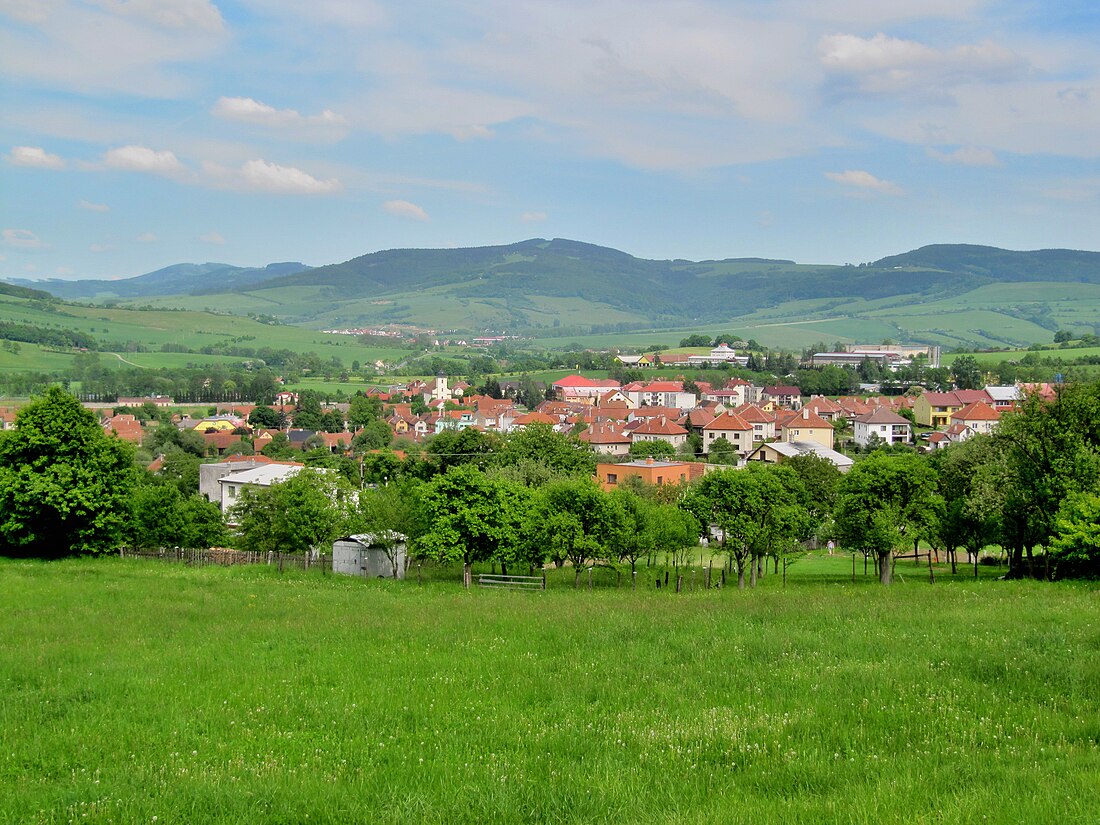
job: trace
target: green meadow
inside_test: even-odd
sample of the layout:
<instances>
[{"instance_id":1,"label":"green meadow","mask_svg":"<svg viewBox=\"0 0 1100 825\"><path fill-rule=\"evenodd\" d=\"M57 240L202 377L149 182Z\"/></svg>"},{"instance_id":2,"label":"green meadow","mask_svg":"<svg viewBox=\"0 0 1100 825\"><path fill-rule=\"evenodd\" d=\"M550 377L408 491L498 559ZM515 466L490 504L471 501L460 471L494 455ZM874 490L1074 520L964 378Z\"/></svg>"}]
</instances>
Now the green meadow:
<instances>
[{"instance_id":1,"label":"green meadow","mask_svg":"<svg viewBox=\"0 0 1100 825\"><path fill-rule=\"evenodd\" d=\"M941 569L934 587L923 570L898 563L904 579L886 590L851 572L850 556L809 559L792 566L787 586L773 573L755 591L598 588L577 590L556 581L547 592L462 591L451 575L391 583L253 568L199 568L113 558L49 563L0 561L0 601L5 607L5 632L0 638L0 821L16 823L591 822L694 823L1095 823L1100 803L1100 589L1094 584L995 581L991 567L977 580Z\"/></svg>"}]
</instances>

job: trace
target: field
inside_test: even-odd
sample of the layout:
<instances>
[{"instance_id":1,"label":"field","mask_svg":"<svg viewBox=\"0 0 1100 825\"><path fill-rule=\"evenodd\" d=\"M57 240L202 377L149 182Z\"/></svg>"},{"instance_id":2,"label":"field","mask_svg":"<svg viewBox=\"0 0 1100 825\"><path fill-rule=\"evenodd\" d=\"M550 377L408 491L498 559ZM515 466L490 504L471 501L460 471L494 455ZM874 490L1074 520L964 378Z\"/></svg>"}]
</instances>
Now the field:
<instances>
[{"instance_id":1,"label":"field","mask_svg":"<svg viewBox=\"0 0 1100 825\"><path fill-rule=\"evenodd\" d=\"M1096 585L953 580L944 570L933 588L917 570L888 590L851 576L847 556L799 562L786 588L773 574L755 592L553 588L545 593L464 592L451 581L391 583L249 569L190 568L116 559L54 563L0 562L0 600L5 606L5 632L0 639L0 786L0 822L385 822L940 823L1096 822L1100 801L1100 641Z\"/></svg>"}]
</instances>

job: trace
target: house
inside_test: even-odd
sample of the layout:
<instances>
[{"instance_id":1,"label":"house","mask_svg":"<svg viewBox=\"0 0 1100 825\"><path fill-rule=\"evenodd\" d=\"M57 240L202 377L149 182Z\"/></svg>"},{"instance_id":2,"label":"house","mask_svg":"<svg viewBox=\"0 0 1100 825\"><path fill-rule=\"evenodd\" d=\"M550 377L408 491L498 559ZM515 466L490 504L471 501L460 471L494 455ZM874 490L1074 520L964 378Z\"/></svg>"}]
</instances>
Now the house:
<instances>
[{"instance_id":1,"label":"house","mask_svg":"<svg viewBox=\"0 0 1100 825\"><path fill-rule=\"evenodd\" d=\"M657 417L644 419L641 424L632 431L631 436L633 443L652 441L662 441L669 444L675 448L682 446L687 440L688 430L664 416Z\"/></svg>"},{"instance_id":2,"label":"house","mask_svg":"<svg viewBox=\"0 0 1100 825\"><path fill-rule=\"evenodd\" d=\"M776 437L775 423L777 418L774 413L766 411L755 405L746 405L732 410L753 427L753 439L757 442L768 440Z\"/></svg>"},{"instance_id":3,"label":"house","mask_svg":"<svg viewBox=\"0 0 1100 825\"><path fill-rule=\"evenodd\" d=\"M839 404L823 396L815 395L806 402L805 407L809 409L823 419L829 422L833 422L843 416L843 411Z\"/></svg>"},{"instance_id":4,"label":"house","mask_svg":"<svg viewBox=\"0 0 1100 825\"><path fill-rule=\"evenodd\" d=\"M199 494L209 501L220 503L222 499L222 494L219 482L221 478L239 472L273 464L286 466L301 467L302 463L294 462L277 462L263 455L245 456L214 463L203 464L199 465Z\"/></svg>"},{"instance_id":5,"label":"house","mask_svg":"<svg viewBox=\"0 0 1100 825\"><path fill-rule=\"evenodd\" d=\"M655 381L653 382L633 382L621 388L621 392L635 407L650 406L672 407L681 410L689 410L695 407L698 401L695 394L685 391L682 382L676 381Z\"/></svg>"},{"instance_id":6,"label":"house","mask_svg":"<svg viewBox=\"0 0 1100 825\"><path fill-rule=\"evenodd\" d=\"M103 427L106 432L113 432L119 439L136 444L140 444L144 435L144 431L140 422L131 414L120 414L108 418L103 422Z\"/></svg>"},{"instance_id":7,"label":"house","mask_svg":"<svg viewBox=\"0 0 1100 825\"><path fill-rule=\"evenodd\" d=\"M658 461L651 457L643 460L612 464L598 463L596 469L597 482L606 490L613 489L627 479L632 477L639 478L645 483L657 486L668 484L686 483L706 473L707 465L688 462Z\"/></svg>"},{"instance_id":8,"label":"house","mask_svg":"<svg viewBox=\"0 0 1100 825\"><path fill-rule=\"evenodd\" d=\"M391 578L404 579L406 570L406 548L407 538L402 534L387 530L371 534L358 534L346 536L335 541L332 548L333 573L358 576L368 578Z\"/></svg>"},{"instance_id":9,"label":"house","mask_svg":"<svg viewBox=\"0 0 1100 825\"><path fill-rule=\"evenodd\" d=\"M801 390L797 387L786 385L774 385L776 386L764 387L762 394L762 400L766 402L770 401L777 406L792 409L800 409L801 405Z\"/></svg>"},{"instance_id":10,"label":"house","mask_svg":"<svg viewBox=\"0 0 1100 825\"><path fill-rule=\"evenodd\" d=\"M996 430L1001 414L988 404L979 401L967 405L950 416L952 424L961 424L976 434L989 434Z\"/></svg>"},{"instance_id":11,"label":"house","mask_svg":"<svg viewBox=\"0 0 1100 825\"><path fill-rule=\"evenodd\" d=\"M835 432L832 424L821 417L805 406L801 411L786 419L780 428L780 440L787 442L816 442L828 449L833 449Z\"/></svg>"},{"instance_id":12,"label":"house","mask_svg":"<svg viewBox=\"0 0 1100 825\"><path fill-rule=\"evenodd\" d=\"M792 457L803 455L816 455L833 463L842 473L847 472L854 463L853 459L834 450L823 446L817 442L784 441L761 444L747 457L747 461L761 461L767 463L780 464Z\"/></svg>"},{"instance_id":13,"label":"house","mask_svg":"<svg viewBox=\"0 0 1100 825\"><path fill-rule=\"evenodd\" d=\"M638 368L649 368L654 366L654 359L647 355L633 355L619 354L616 359L626 366Z\"/></svg>"},{"instance_id":14,"label":"house","mask_svg":"<svg viewBox=\"0 0 1100 825\"><path fill-rule=\"evenodd\" d=\"M552 384L553 389L558 398L567 402L577 402L592 405L597 399L608 391L620 389L621 385L616 381L608 379L589 379L579 375L573 375L560 379Z\"/></svg>"},{"instance_id":15,"label":"house","mask_svg":"<svg viewBox=\"0 0 1100 825\"><path fill-rule=\"evenodd\" d=\"M744 455L751 451L754 439L754 427L735 411L726 411L716 416L702 428L703 443L702 448L704 453L709 453L714 442L721 438L725 438L739 454Z\"/></svg>"},{"instance_id":16,"label":"house","mask_svg":"<svg viewBox=\"0 0 1100 825\"><path fill-rule=\"evenodd\" d=\"M747 365L749 359L748 356L739 356L727 343L722 343L705 354L689 355L688 360L689 364L698 365L717 365L733 363L743 367Z\"/></svg>"},{"instance_id":17,"label":"house","mask_svg":"<svg viewBox=\"0 0 1100 825\"><path fill-rule=\"evenodd\" d=\"M118 397L118 406L130 407L130 408L143 406L146 404L160 408L173 406L175 402L170 396L153 395L155 396L133 397Z\"/></svg>"},{"instance_id":18,"label":"house","mask_svg":"<svg viewBox=\"0 0 1100 825\"><path fill-rule=\"evenodd\" d=\"M949 423L950 416L968 404L979 401L989 404L993 399L983 390L957 390L949 392L925 392L915 398L912 406L916 423L936 428L946 427Z\"/></svg>"},{"instance_id":19,"label":"house","mask_svg":"<svg viewBox=\"0 0 1100 825\"><path fill-rule=\"evenodd\" d=\"M192 427L195 431L202 432L231 432L236 429L250 429L246 421L233 415L225 414L203 418Z\"/></svg>"},{"instance_id":20,"label":"house","mask_svg":"<svg viewBox=\"0 0 1100 825\"><path fill-rule=\"evenodd\" d=\"M624 432L620 426L607 422L596 422L580 433L578 439L583 443L588 444L593 451L601 455L623 456L628 455L631 442L631 437Z\"/></svg>"},{"instance_id":21,"label":"house","mask_svg":"<svg viewBox=\"0 0 1100 825\"><path fill-rule=\"evenodd\" d=\"M881 443L888 445L911 443L911 426L908 420L884 407L878 407L873 411L857 417L853 420L854 442L865 449L875 435Z\"/></svg>"},{"instance_id":22,"label":"house","mask_svg":"<svg viewBox=\"0 0 1100 825\"><path fill-rule=\"evenodd\" d=\"M991 397L991 407L999 412L1003 412L1014 408L1017 403L1022 400L1023 395L1019 387L1012 385L1006 386L987 386L984 391Z\"/></svg>"},{"instance_id":23,"label":"house","mask_svg":"<svg viewBox=\"0 0 1100 825\"><path fill-rule=\"evenodd\" d=\"M561 423L559 419L544 413L536 411L518 415L512 422L512 429L524 429L531 425L548 425L556 429Z\"/></svg>"}]
</instances>

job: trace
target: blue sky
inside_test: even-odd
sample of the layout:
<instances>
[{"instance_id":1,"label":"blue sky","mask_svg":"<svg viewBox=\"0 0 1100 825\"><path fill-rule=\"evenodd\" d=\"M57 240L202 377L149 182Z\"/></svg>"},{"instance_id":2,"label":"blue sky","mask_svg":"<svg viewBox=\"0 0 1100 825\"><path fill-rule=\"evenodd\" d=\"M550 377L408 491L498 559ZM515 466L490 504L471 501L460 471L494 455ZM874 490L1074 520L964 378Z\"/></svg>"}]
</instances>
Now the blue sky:
<instances>
[{"instance_id":1,"label":"blue sky","mask_svg":"<svg viewBox=\"0 0 1100 825\"><path fill-rule=\"evenodd\" d=\"M318 266L385 248L503 244L531 237L568 237L654 258L784 257L810 263L861 262L935 242L981 243L1015 248L1100 248L1100 12L1095 2L980 2L976 0L431 0L241 0L0 0L0 277L128 277L181 261L221 261L249 266L294 259Z\"/></svg>"}]
</instances>

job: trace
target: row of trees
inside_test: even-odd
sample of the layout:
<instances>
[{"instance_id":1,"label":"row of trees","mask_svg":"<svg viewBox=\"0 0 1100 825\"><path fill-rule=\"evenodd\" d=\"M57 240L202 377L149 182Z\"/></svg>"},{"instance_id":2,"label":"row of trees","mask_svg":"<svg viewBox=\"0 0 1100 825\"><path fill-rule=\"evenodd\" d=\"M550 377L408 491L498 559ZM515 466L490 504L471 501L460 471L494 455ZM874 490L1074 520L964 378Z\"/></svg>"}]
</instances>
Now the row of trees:
<instances>
[{"instance_id":1,"label":"row of trees","mask_svg":"<svg viewBox=\"0 0 1100 825\"><path fill-rule=\"evenodd\" d=\"M928 455L880 450L862 459L843 477L829 462L805 455L778 466L758 465L709 473L693 485L652 488L628 485L607 494L592 481L594 456L571 438L537 426L500 440L467 429L436 438L421 459L382 453L364 457L362 466L308 469L286 483L243 497L237 513L240 546L250 549L300 550L327 544L340 532L395 530L409 536L414 554L471 564L491 559L505 567L557 562L614 564L664 552L675 555L702 538L715 541L742 584L751 583L767 558L777 567L797 557L808 538L830 539L875 561L882 581L888 584L894 555L923 541L953 557L962 548L974 562L983 546L998 545L1008 553L1010 575L1091 575L1100 569L1096 524L1100 500L1100 383L1062 386L1053 398L1028 397L1017 412L1003 417L999 431ZM0 553L49 557L112 551L124 543L140 546L205 546L227 540L217 507L196 498L198 464L183 442L169 445L163 472L155 478L135 465L132 447L104 433L95 418L70 394L55 387L19 412L16 430L0 432ZM357 493L356 469L378 488Z\"/></svg>"}]
</instances>

